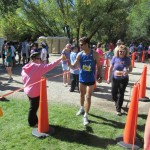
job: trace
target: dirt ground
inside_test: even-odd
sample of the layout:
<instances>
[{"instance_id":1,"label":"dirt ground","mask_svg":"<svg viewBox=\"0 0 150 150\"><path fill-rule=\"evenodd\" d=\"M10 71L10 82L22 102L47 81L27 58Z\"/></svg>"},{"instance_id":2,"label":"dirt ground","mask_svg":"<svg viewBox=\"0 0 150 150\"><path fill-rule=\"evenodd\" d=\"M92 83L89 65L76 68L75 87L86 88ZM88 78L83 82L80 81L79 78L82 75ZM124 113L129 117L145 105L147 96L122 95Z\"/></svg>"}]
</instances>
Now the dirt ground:
<instances>
[{"instance_id":1,"label":"dirt ground","mask_svg":"<svg viewBox=\"0 0 150 150\"><path fill-rule=\"evenodd\" d=\"M62 71L61 64L58 65L58 66L51 71L47 73L47 95L49 103L54 102L70 104L80 106L79 101L79 94L77 91L73 92L69 92L69 87L65 87L63 86ZM111 84L107 84L104 80L101 84L97 83L97 87L96 91L94 91L92 98L92 102L91 109L95 108L108 112L113 112L114 114L115 110L114 103L111 98ZM146 96L150 98L150 64L144 63L135 62L135 67L132 72L129 76L130 80L125 93L125 98L123 106L123 111L126 112L130 104L130 101L132 93L133 85L140 80L141 76L141 74L143 71L144 65L147 65L147 69ZM2 83L0 86L0 95L6 94L12 91L14 91L18 89L23 87L21 76L20 74L21 74L22 65L16 65L13 69L13 79L14 79L12 83L7 83L7 80L8 76L4 67L2 67L1 60L0 58L0 81L2 81ZM146 113L146 115L150 107L150 100L144 101L146 102L139 101L138 105L139 107L139 114ZM10 98L23 100L28 98L27 97L24 93L22 89L21 91L6 96L6 99L10 99ZM51 55L49 59L50 61L51 62L59 57L59 55ZM59 75L56 77L54 76Z\"/></svg>"}]
</instances>

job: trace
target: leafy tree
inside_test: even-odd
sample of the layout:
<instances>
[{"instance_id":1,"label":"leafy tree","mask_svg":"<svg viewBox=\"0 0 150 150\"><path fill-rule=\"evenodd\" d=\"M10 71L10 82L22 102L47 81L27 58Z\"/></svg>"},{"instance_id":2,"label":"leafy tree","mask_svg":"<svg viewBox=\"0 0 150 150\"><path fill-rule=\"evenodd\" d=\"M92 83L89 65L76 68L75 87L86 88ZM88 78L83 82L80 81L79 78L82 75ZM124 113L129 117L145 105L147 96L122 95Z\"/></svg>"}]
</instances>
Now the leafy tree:
<instances>
[{"instance_id":1,"label":"leafy tree","mask_svg":"<svg viewBox=\"0 0 150 150\"><path fill-rule=\"evenodd\" d=\"M18 0L0 0L0 12L2 16L8 13L9 12L14 12L16 8L17 10L18 6Z\"/></svg>"},{"instance_id":2,"label":"leafy tree","mask_svg":"<svg viewBox=\"0 0 150 150\"><path fill-rule=\"evenodd\" d=\"M137 3L132 7L131 12L129 15L127 19L129 23L128 30L127 29L127 34L130 39L134 38L135 39L148 39L150 40L149 36L150 30L150 12L149 10L150 6L150 2L147 0L141 0L141 1Z\"/></svg>"},{"instance_id":3,"label":"leafy tree","mask_svg":"<svg viewBox=\"0 0 150 150\"><path fill-rule=\"evenodd\" d=\"M13 2L9 0L10 4L10 7L8 7L6 12L0 22L0 31L6 35L11 39L17 38L22 39L25 37L30 37L35 38L41 35L48 36L68 36L72 42L73 37L78 40L81 36L86 36L90 39L108 41L112 41L116 42L120 37L123 41L127 35L128 38L135 38L140 36L138 31L142 32L141 37L146 37L149 30L149 16L148 7L149 5L148 0L95 0L33 0L14 0ZM1 0L0 3L0 8L6 4L5 0ZM138 18L139 11L142 16L140 16L140 22ZM129 30L126 32L127 28ZM9 5L7 4L5 7Z\"/></svg>"}]
</instances>

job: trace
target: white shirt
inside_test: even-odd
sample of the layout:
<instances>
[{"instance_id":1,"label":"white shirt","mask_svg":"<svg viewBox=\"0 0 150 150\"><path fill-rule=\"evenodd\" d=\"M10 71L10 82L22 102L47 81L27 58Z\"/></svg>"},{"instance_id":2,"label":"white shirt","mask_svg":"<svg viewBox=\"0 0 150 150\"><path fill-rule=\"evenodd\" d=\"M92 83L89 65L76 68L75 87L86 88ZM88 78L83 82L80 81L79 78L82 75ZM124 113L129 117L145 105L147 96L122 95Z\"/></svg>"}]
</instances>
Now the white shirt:
<instances>
[{"instance_id":1,"label":"white shirt","mask_svg":"<svg viewBox=\"0 0 150 150\"><path fill-rule=\"evenodd\" d=\"M14 46L12 45L10 46L12 55L13 58L15 56L15 52L16 50Z\"/></svg>"},{"instance_id":2,"label":"white shirt","mask_svg":"<svg viewBox=\"0 0 150 150\"><path fill-rule=\"evenodd\" d=\"M47 50L44 48L42 48L41 53L41 59L42 61L46 61L47 59Z\"/></svg>"}]
</instances>

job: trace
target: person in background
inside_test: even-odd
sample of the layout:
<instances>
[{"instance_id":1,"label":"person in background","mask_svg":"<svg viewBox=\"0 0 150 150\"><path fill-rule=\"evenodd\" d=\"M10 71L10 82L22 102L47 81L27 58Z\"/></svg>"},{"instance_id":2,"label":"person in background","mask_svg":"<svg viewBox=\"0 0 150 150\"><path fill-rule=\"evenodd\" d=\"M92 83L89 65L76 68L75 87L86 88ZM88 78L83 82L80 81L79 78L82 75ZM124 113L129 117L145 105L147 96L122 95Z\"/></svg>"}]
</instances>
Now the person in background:
<instances>
[{"instance_id":1,"label":"person in background","mask_svg":"<svg viewBox=\"0 0 150 150\"><path fill-rule=\"evenodd\" d=\"M92 45L92 50L96 51L97 48L96 45Z\"/></svg>"},{"instance_id":2,"label":"person in background","mask_svg":"<svg viewBox=\"0 0 150 150\"><path fill-rule=\"evenodd\" d=\"M23 65L24 65L29 62L29 60L28 62L29 56L30 46L27 39L22 43L22 48L21 53L22 51Z\"/></svg>"},{"instance_id":3,"label":"person in background","mask_svg":"<svg viewBox=\"0 0 150 150\"><path fill-rule=\"evenodd\" d=\"M140 43L137 48L138 56L138 62L141 62L142 57L143 47L142 43Z\"/></svg>"},{"instance_id":4,"label":"person in background","mask_svg":"<svg viewBox=\"0 0 150 150\"><path fill-rule=\"evenodd\" d=\"M29 63L30 60L31 50L32 43L33 44L32 40L28 40L28 45L27 43L28 49L28 59L27 57Z\"/></svg>"},{"instance_id":5,"label":"person in background","mask_svg":"<svg viewBox=\"0 0 150 150\"><path fill-rule=\"evenodd\" d=\"M112 95L112 99L114 100L116 108L116 114L120 116L121 116L121 109L123 104L124 98L124 96L125 90L128 84L129 78L128 74L132 71L132 67L130 58L128 56L128 52L129 52L126 46L124 45L120 45L115 52L116 52L114 57L112 58L110 67L108 73L108 78L107 82L109 85L110 81L111 73L112 75L112 91L111 89Z\"/></svg>"},{"instance_id":6,"label":"person in background","mask_svg":"<svg viewBox=\"0 0 150 150\"><path fill-rule=\"evenodd\" d=\"M71 68L75 67L78 63L80 65L79 74L79 81L80 99L80 104L81 106L79 110L76 114L77 116L83 114L84 112L83 123L85 126L89 124L88 117L88 113L90 109L91 103L91 97L94 89L95 79L95 67L97 63L97 80L99 83L102 82L102 72L99 55L98 54L96 51L90 49L89 44L89 40L87 37L83 37L79 39L80 48L82 51L78 53L77 57L73 65L70 65ZM85 107L84 105L85 102Z\"/></svg>"},{"instance_id":7,"label":"person in background","mask_svg":"<svg viewBox=\"0 0 150 150\"><path fill-rule=\"evenodd\" d=\"M114 51L114 45L111 41L109 44L109 51L111 48L111 51Z\"/></svg>"},{"instance_id":8,"label":"person in background","mask_svg":"<svg viewBox=\"0 0 150 150\"><path fill-rule=\"evenodd\" d=\"M102 49L102 44L103 46L102 42L98 42L97 45L96 53L97 52L99 54L100 58L100 64L103 65L104 63L104 57L103 53L104 53Z\"/></svg>"},{"instance_id":9,"label":"person in background","mask_svg":"<svg viewBox=\"0 0 150 150\"><path fill-rule=\"evenodd\" d=\"M18 54L18 63L21 64L21 55L22 45L20 41L17 46L17 49L16 50Z\"/></svg>"},{"instance_id":10,"label":"person in background","mask_svg":"<svg viewBox=\"0 0 150 150\"><path fill-rule=\"evenodd\" d=\"M149 111L146 122L145 126L144 137L144 150L150 150L150 109Z\"/></svg>"},{"instance_id":11,"label":"person in background","mask_svg":"<svg viewBox=\"0 0 150 150\"><path fill-rule=\"evenodd\" d=\"M16 57L16 50L14 46L12 41L10 41L11 54L13 62L13 64L11 65L15 66L16 64L15 55Z\"/></svg>"},{"instance_id":12,"label":"person in background","mask_svg":"<svg viewBox=\"0 0 150 150\"><path fill-rule=\"evenodd\" d=\"M132 54L135 50L135 48L134 43L131 43L129 47L129 54L132 55Z\"/></svg>"},{"instance_id":13,"label":"person in background","mask_svg":"<svg viewBox=\"0 0 150 150\"><path fill-rule=\"evenodd\" d=\"M117 50L120 45L123 45L123 43L121 39L119 39L116 44L117 45L114 50L114 53L116 53L116 51L119 51Z\"/></svg>"},{"instance_id":14,"label":"person in background","mask_svg":"<svg viewBox=\"0 0 150 150\"><path fill-rule=\"evenodd\" d=\"M63 50L61 54L63 55L62 63L63 75L63 83L66 88L69 84L70 86L71 81L70 80L70 70L69 72L70 68L69 66L70 60L71 46L71 44L67 44Z\"/></svg>"},{"instance_id":15,"label":"person in background","mask_svg":"<svg viewBox=\"0 0 150 150\"><path fill-rule=\"evenodd\" d=\"M34 52L38 52L41 53L42 48L40 48L42 47L38 48L38 43L34 42L32 45L32 47L35 47L31 49L34 49Z\"/></svg>"},{"instance_id":16,"label":"person in background","mask_svg":"<svg viewBox=\"0 0 150 150\"><path fill-rule=\"evenodd\" d=\"M8 83L12 82L13 81L12 74L12 66L13 62L12 57L11 53L12 54L10 45L11 47L11 44L9 43L10 42L6 43L5 48L4 46L5 51L4 55L5 53L5 63L6 69L8 73L9 77Z\"/></svg>"},{"instance_id":17,"label":"person in background","mask_svg":"<svg viewBox=\"0 0 150 150\"><path fill-rule=\"evenodd\" d=\"M76 66L72 69L73 68L70 68L70 72L72 77L71 84L71 86L69 90L70 92L74 92L76 86L77 87L79 92L79 68L78 70L79 66L78 65ZM71 64L75 64L73 63L75 62L78 51L78 47L74 46L73 48L72 46L72 52L71 50L70 58Z\"/></svg>"},{"instance_id":18,"label":"person in background","mask_svg":"<svg viewBox=\"0 0 150 150\"><path fill-rule=\"evenodd\" d=\"M46 44L47 55L46 59L47 57L47 63L49 63L49 57L50 57L48 44L45 42Z\"/></svg>"},{"instance_id":19,"label":"person in background","mask_svg":"<svg viewBox=\"0 0 150 150\"><path fill-rule=\"evenodd\" d=\"M33 44L32 42L31 47L30 55L35 52L36 52L37 46L34 42Z\"/></svg>"},{"instance_id":20,"label":"person in background","mask_svg":"<svg viewBox=\"0 0 150 150\"><path fill-rule=\"evenodd\" d=\"M40 93L40 82L37 81L40 81L42 76L47 72L51 70L60 63L62 56L60 58L53 62L48 64L45 64L41 63L41 59L40 54L39 52L35 52L30 55L31 61L22 68L21 76L22 76L23 83L25 88L24 89L25 94L28 96L30 104L28 115L28 120L29 126L33 127L37 127L38 121L37 112L39 107ZM31 85L31 84L35 83L38 82L37 84ZM32 86L29 86L30 85Z\"/></svg>"},{"instance_id":21,"label":"person in background","mask_svg":"<svg viewBox=\"0 0 150 150\"><path fill-rule=\"evenodd\" d=\"M110 62L114 55L114 51L112 49L108 49L110 50L104 53L105 55L105 57L108 61L108 65L110 65ZM106 64L106 61L105 62Z\"/></svg>"},{"instance_id":22,"label":"person in background","mask_svg":"<svg viewBox=\"0 0 150 150\"><path fill-rule=\"evenodd\" d=\"M41 43L42 48L41 53L41 61L45 64L47 64L47 56L46 43L44 42Z\"/></svg>"}]
</instances>

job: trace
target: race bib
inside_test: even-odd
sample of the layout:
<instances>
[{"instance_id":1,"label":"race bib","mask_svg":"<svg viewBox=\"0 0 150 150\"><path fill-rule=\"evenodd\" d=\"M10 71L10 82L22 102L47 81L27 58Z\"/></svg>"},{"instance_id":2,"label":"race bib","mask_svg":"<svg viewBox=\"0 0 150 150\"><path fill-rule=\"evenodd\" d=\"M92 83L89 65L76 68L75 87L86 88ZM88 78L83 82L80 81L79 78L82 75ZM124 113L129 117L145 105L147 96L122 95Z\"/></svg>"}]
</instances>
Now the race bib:
<instances>
[{"instance_id":1,"label":"race bib","mask_svg":"<svg viewBox=\"0 0 150 150\"><path fill-rule=\"evenodd\" d=\"M91 70L91 66L89 65L90 66L84 65L83 66L83 70L86 71L90 72Z\"/></svg>"}]
</instances>

